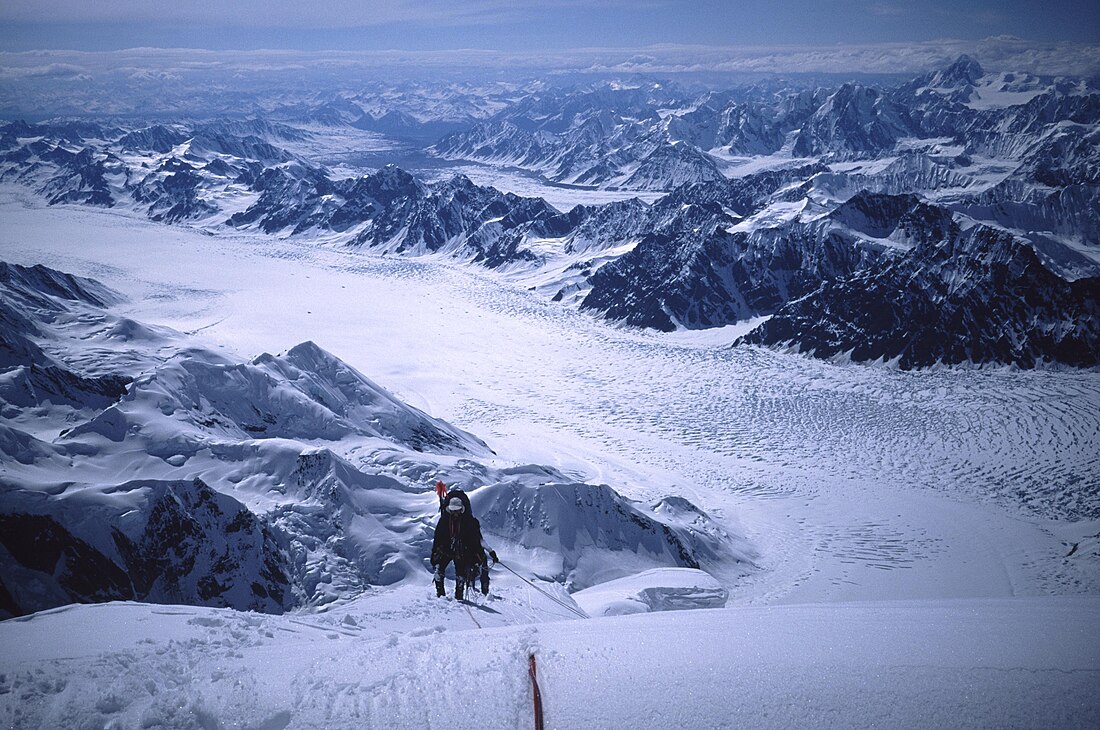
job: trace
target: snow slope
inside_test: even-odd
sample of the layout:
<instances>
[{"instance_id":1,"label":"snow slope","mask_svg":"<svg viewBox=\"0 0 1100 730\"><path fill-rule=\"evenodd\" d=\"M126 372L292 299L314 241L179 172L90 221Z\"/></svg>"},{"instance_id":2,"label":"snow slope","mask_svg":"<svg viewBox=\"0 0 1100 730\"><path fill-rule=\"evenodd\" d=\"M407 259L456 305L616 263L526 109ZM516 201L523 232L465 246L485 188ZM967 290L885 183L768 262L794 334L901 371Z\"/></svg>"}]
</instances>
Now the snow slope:
<instances>
[{"instance_id":1,"label":"snow slope","mask_svg":"<svg viewBox=\"0 0 1100 730\"><path fill-rule=\"evenodd\" d=\"M491 616L500 602L467 610L456 603L395 595L389 606L351 604L333 615L278 617L201 608L116 604L70 607L0 624L0 721L5 727L314 728L530 728L534 720L526 657L535 655L547 727L833 728L838 727L1095 727L1100 720L1100 700L1094 691L1100 676L1100 602L1095 597L927 602L861 603L686 611L477 629L471 617Z\"/></svg>"}]
</instances>

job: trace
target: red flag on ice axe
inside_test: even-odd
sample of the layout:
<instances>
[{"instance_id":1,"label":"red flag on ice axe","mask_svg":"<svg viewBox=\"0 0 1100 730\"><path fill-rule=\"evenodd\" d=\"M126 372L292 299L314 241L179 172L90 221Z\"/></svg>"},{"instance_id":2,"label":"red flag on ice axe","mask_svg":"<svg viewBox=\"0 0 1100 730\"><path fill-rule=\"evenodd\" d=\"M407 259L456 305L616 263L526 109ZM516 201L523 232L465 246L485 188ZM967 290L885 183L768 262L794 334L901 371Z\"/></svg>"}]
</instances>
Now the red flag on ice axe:
<instances>
[{"instance_id":1,"label":"red flag on ice axe","mask_svg":"<svg viewBox=\"0 0 1100 730\"><path fill-rule=\"evenodd\" d=\"M440 507L442 510L447 493L447 488L444 482L438 479L434 486L434 490L438 497L440 502Z\"/></svg>"}]
</instances>

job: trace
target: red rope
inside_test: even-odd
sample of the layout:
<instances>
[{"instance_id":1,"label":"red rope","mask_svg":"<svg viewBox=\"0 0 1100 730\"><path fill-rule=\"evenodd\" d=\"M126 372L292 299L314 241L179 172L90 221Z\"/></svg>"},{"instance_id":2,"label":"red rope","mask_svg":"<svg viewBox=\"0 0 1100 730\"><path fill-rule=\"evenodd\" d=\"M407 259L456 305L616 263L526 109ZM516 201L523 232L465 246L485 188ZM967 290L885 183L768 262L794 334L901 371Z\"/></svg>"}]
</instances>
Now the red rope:
<instances>
[{"instance_id":1,"label":"red rope","mask_svg":"<svg viewBox=\"0 0 1100 730\"><path fill-rule=\"evenodd\" d=\"M481 624L477 621L469 606L464 603L463 606L471 619L479 629L483 628Z\"/></svg>"},{"instance_id":2,"label":"red rope","mask_svg":"<svg viewBox=\"0 0 1100 730\"><path fill-rule=\"evenodd\" d=\"M529 657L529 673L531 680L533 691L535 730L543 730L543 716L541 696L537 680L536 671L536 660L533 653Z\"/></svg>"}]
</instances>

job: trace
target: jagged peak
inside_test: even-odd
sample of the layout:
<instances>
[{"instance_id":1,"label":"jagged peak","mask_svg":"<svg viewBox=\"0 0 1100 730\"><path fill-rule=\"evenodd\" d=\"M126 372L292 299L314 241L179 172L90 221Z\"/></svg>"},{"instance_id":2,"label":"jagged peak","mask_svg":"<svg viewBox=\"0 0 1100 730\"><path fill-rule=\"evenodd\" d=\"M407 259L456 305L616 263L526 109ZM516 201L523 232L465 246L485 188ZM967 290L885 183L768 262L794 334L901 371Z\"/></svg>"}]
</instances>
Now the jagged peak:
<instances>
[{"instance_id":1,"label":"jagged peak","mask_svg":"<svg viewBox=\"0 0 1100 730\"><path fill-rule=\"evenodd\" d=\"M407 192L411 193L417 191L422 187L422 183L414 176L402 168L390 163L371 173L360 178L360 182L365 183L373 190L382 193Z\"/></svg>"},{"instance_id":2,"label":"jagged peak","mask_svg":"<svg viewBox=\"0 0 1100 730\"><path fill-rule=\"evenodd\" d=\"M912 194L895 195L861 190L830 213L829 218L856 231L877 238L887 237L900 226L911 227L914 221L920 221L919 230L926 232L932 239L948 229L952 220L951 212L944 208L926 203L919 196Z\"/></svg>"},{"instance_id":3,"label":"jagged peak","mask_svg":"<svg viewBox=\"0 0 1100 730\"><path fill-rule=\"evenodd\" d=\"M438 184L441 189L452 190L467 190L484 189L475 183L466 175L461 173L457 173L450 178Z\"/></svg>"},{"instance_id":4,"label":"jagged peak","mask_svg":"<svg viewBox=\"0 0 1100 730\"><path fill-rule=\"evenodd\" d=\"M945 82L949 80L972 84L986 74L979 62L966 54L961 54L954 62L936 75Z\"/></svg>"},{"instance_id":5,"label":"jagged peak","mask_svg":"<svg viewBox=\"0 0 1100 730\"><path fill-rule=\"evenodd\" d=\"M896 211L900 214L909 210L919 202L919 198L913 194L903 194L897 195L874 192L865 189L859 191L839 206L829 214L831 218L842 221L848 218L854 212L858 212L864 215L886 211Z\"/></svg>"},{"instance_id":6,"label":"jagged peak","mask_svg":"<svg viewBox=\"0 0 1100 730\"><path fill-rule=\"evenodd\" d=\"M839 87L836 91L829 95L826 105L831 104L836 105L848 103L855 100L862 99L869 99L873 100L878 98L880 94L876 89L854 82L846 82Z\"/></svg>"},{"instance_id":7,"label":"jagged peak","mask_svg":"<svg viewBox=\"0 0 1100 730\"><path fill-rule=\"evenodd\" d=\"M307 340L293 347L286 352L287 356L295 359L304 358L312 358L322 359L328 361L335 361L338 359L311 340Z\"/></svg>"}]
</instances>

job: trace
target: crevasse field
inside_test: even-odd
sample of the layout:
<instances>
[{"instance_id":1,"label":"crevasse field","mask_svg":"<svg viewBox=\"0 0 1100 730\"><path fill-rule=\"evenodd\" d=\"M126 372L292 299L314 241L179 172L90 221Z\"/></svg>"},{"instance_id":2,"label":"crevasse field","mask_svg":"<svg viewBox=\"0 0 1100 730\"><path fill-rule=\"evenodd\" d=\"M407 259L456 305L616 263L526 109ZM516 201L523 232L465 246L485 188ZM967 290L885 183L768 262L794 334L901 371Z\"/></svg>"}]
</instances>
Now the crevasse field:
<instances>
[{"instance_id":1,"label":"crevasse field","mask_svg":"<svg viewBox=\"0 0 1100 730\"><path fill-rule=\"evenodd\" d=\"M535 654L548 727L1096 727L1100 717L1100 517L1094 508L1100 480L1100 375L1090 371L962 369L903 372L887 366L857 366L730 346L734 330L666 334L620 329L546 300L509 277L430 257L397 259L355 253L307 240L160 226L131 215L44 204L9 188L0 202L0 259L93 277L129 297L113 311L144 323L174 328L198 344L243 359L313 341L414 406L486 440L500 464L544 464L642 501L681 495L707 512L743 544L744 561L713 578L729 595L725 607L600 617L601 610L645 591L645 576L580 591L573 598L595 618L579 619L505 570L494 569L494 594L473 606L431 597L429 576L306 612L275 616L192 607L122 604L65 607L0 624L0 724L6 727L324 728L339 727L532 727L528 655ZM708 586L691 583L687 595L706 596ZM520 556L505 561L525 573Z\"/></svg>"}]
</instances>

